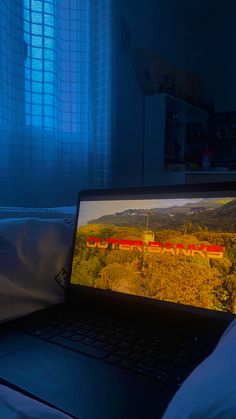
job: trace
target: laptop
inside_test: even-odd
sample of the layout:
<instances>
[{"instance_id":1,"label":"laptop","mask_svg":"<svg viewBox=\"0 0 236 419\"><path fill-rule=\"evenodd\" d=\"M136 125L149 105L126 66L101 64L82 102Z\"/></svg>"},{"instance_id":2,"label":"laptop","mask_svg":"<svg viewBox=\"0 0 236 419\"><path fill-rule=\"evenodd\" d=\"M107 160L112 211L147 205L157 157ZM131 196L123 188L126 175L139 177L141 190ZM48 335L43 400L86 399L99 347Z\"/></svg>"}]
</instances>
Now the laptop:
<instances>
[{"instance_id":1,"label":"laptop","mask_svg":"<svg viewBox=\"0 0 236 419\"><path fill-rule=\"evenodd\" d=\"M235 308L232 292L232 270L235 265L236 217L236 183L189 185L111 190L93 190L80 192L76 218L70 277L64 304L46 309L1 326L0 347L0 376L1 382L76 418L83 419L157 418L161 417L169 401L190 373L214 348L219 338L229 323L234 318Z\"/></svg>"}]
</instances>

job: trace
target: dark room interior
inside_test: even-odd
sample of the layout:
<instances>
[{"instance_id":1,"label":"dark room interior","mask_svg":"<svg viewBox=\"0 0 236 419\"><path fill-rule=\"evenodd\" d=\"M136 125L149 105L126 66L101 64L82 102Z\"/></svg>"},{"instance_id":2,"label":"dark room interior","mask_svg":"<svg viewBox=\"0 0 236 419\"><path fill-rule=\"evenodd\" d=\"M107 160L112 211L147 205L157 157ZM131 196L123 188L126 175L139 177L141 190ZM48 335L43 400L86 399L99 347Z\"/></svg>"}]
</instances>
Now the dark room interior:
<instances>
[{"instance_id":1,"label":"dark room interior","mask_svg":"<svg viewBox=\"0 0 236 419\"><path fill-rule=\"evenodd\" d=\"M75 203L78 190L97 187L114 187L235 180L235 111L235 59L234 55L235 37L234 29L235 1L229 0L224 4L219 0L193 1L181 0L91 1L86 7L74 0L44 1L45 7L39 2L27 0L1 1L1 139L1 201L2 205L27 206L51 206Z\"/></svg>"},{"instance_id":2,"label":"dark room interior","mask_svg":"<svg viewBox=\"0 0 236 419\"><path fill-rule=\"evenodd\" d=\"M0 419L20 418L34 419L236 419L236 413L236 115L236 0L0 0L0 367Z\"/></svg>"}]
</instances>

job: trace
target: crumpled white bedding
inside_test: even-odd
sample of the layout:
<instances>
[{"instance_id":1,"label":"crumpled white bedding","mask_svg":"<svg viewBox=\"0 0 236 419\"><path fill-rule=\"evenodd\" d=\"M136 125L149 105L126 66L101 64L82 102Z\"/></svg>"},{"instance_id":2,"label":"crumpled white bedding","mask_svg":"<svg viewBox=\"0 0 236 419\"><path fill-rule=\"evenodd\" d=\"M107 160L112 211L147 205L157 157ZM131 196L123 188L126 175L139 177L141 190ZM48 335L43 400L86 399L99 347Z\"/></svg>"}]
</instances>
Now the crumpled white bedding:
<instances>
[{"instance_id":1,"label":"crumpled white bedding","mask_svg":"<svg viewBox=\"0 0 236 419\"><path fill-rule=\"evenodd\" d=\"M72 243L73 225L76 207L65 207L50 209L8 208L0 206L0 323L29 313L64 300L64 290L65 282L68 278L69 256ZM0 385L0 417L6 419L66 419L71 417L62 413L28 397L4 385Z\"/></svg>"},{"instance_id":2,"label":"crumpled white bedding","mask_svg":"<svg viewBox=\"0 0 236 419\"><path fill-rule=\"evenodd\" d=\"M4 385L0 385L0 415L1 419L71 419L71 417L38 401L24 395Z\"/></svg>"},{"instance_id":3,"label":"crumpled white bedding","mask_svg":"<svg viewBox=\"0 0 236 419\"><path fill-rule=\"evenodd\" d=\"M64 299L64 292L65 282L68 277L69 259L72 242L73 230L73 224L76 207L66 207L51 209L0 208L0 320L1 322L21 316L50 305L62 302Z\"/></svg>"},{"instance_id":4,"label":"crumpled white bedding","mask_svg":"<svg viewBox=\"0 0 236 419\"><path fill-rule=\"evenodd\" d=\"M170 403L162 419L236 419L236 324L236 318L229 326L224 333L212 354L203 361L192 373L183 384Z\"/></svg>"}]
</instances>

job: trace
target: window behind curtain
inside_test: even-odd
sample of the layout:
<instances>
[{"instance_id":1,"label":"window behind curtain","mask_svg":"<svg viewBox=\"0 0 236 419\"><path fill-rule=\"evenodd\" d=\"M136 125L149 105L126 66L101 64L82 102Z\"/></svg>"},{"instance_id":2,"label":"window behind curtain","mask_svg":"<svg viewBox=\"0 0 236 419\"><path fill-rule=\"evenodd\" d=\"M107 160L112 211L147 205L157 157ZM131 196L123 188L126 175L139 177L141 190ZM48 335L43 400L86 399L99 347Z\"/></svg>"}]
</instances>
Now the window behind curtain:
<instances>
[{"instance_id":1,"label":"window behind curtain","mask_svg":"<svg viewBox=\"0 0 236 419\"><path fill-rule=\"evenodd\" d=\"M8 192L7 202L22 205L54 205L68 202L75 198L78 190L85 187L108 186L110 179L110 151L111 77L110 58L105 55L111 53L111 18L111 0L30 0L1 0L0 18L1 22L1 71L0 76L1 96L0 130L1 138L0 160L1 168L6 167L5 173L9 183L6 188Z\"/></svg>"},{"instance_id":2,"label":"window behind curtain","mask_svg":"<svg viewBox=\"0 0 236 419\"><path fill-rule=\"evenodd\" d=\"M55 67L55 0L24 0L24 28L25 50L25 121L26 125L30 125L36 127L55 128L55 79L56 81Z\"/></svg>"},{"instance_id":3,"label":"window behind curtain","mask_svg":"<svg viewBox=\"0 0 236 419\"><path fill-rule=\"evenodd\" d=\"M91 80L90 76L91 60L91 0L58 0L59 10L57 32L58 37L57 62L58 87L59 121L60 141L59 145L63 158L62 162L63 166L63 171L67 177L71 174L77 178L79 174L79 180L84 187L88 187L89 159L92 126L91 125ZM78 175L78 167L80 167L80 172Z\"/></svg>"},{"instance_id":4,"label":"window behind curtain","mask_svg":"<svg viewBox=\"0 0 236 419\"><path fill-rule=\"evenodd\" d=\"M21 139L24 122L23 104L24 102L24 63L22 58L24 54L22 19L22 9L20 0L1 0L0 5L0 192L0 202L11 202L12 197L19 198L19 192L15 187L14 181L21 176L23 168L22 162L23 158L23 153Z\"/></svg>"},{"instance_id":5,"label":"window behind curtain","mask_svg":"<svg viewBox=\"0 0 236 419\"><path fill-rule=\"evenodd\" d=\"M91 69L93 90L92 103L92 108L93 146L93 166L95 182L95 187L110 186L111 170L111 147L112 125L112 19L111 0L92 0L92 11L91 15L92 25L92 40L91 44L92 50L92 64Z\"/></svg>"}]
</instances>

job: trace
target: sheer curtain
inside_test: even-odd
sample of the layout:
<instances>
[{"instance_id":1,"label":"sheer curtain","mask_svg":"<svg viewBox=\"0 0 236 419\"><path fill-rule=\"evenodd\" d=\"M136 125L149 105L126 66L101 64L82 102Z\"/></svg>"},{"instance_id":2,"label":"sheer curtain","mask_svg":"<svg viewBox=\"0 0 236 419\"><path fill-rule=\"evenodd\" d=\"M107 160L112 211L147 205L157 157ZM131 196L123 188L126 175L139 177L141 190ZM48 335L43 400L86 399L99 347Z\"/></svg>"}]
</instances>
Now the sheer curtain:
<instances>
[{"instance_id":1,"label":"sheer curtain","mask_svg":"<svg viewBox=\"0 0 236 419\"><path fill-rule=\"evenodd\" d=\"M11 205L41 206L60 205L74 202L80 188L109 186L111 175L112 87L112 11L111 0L0 0L0 63L0 134L1 142L0 153L1 189L0 204Z\"/></svg>"}]
</instances>

